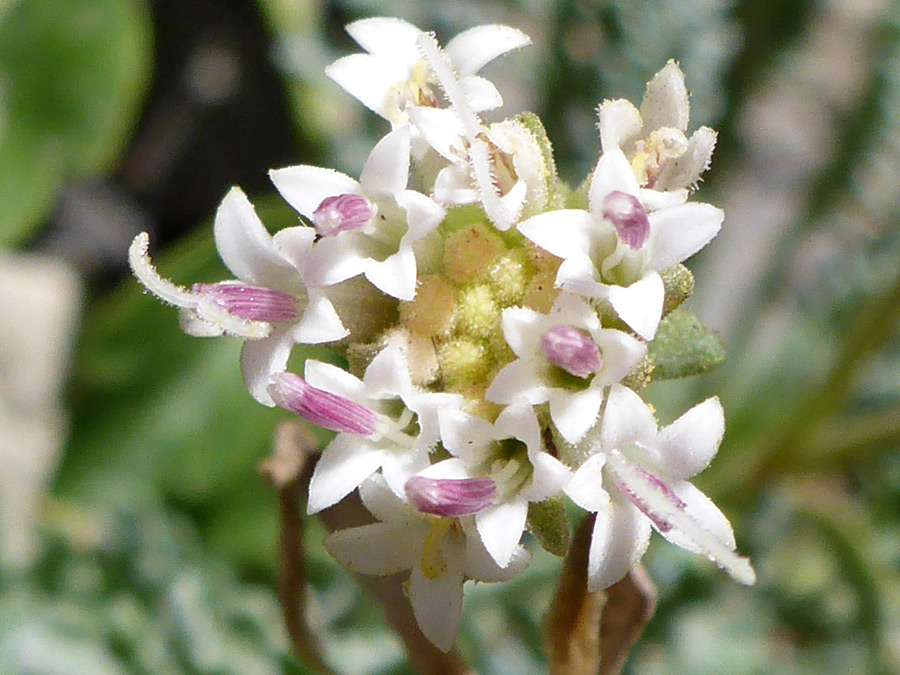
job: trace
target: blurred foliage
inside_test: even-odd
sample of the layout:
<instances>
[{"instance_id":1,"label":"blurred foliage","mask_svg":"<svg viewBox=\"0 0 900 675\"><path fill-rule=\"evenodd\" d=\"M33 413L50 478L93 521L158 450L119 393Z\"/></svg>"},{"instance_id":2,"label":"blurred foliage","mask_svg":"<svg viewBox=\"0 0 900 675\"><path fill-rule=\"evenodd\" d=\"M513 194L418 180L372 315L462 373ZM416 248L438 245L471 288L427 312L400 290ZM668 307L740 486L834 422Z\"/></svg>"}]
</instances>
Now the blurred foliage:
<instances>
[{"instance_id":1,"label":"blurred foliage","mask_svg":"<svg viewBox=\"0 0 900 675\"><path fill-rule=\"evenodd\" d=\"M752 590L735 586L709 565L655 539L646 562L661 591L659 610L627 668L634 673L890 673L900 669L900 251L900 114L900 4L884 0L852 19L869 26L860 42L858 90L844 101L811 95L835 132L809 163L807 182L778 186L795 192L798 203L727 339L728 359L711 375L651 384L648 391L664 422L705 397L718 394L725 406L729 427L719 456L697 482L732 518L740 548L753 556L761 581ZM274 592L275 498L255 473L281 413L255 405L243 388L237 366L239 340L197 340L178 333L176 313L142 294L135 281L129 280L89 302L70 388L72 426L66 456L44 516L44 553L32 569L0 574L0 664L10 673L230 673L305 672L287 655ZM792 91L809 79L805 51L825 20L850 9L822 1L716 0L500 0L490 3L258 0L272 34L271 54L289 95L298 138L310 140L306 159L355 174L385 125L324 77L324 65L356 48L341 29L347 21L376 14L401 16L446 38L476 23L494 21L518 26L533 36L536 45L487 68L507 100L530 105L546 124L562 174L577 187L596 159L595 105L605 97L640 98L644 82L670 57L680 61L692 90L692 126L712 125L722 134L704 198L712 202L736 189L755 144L746 121L758 98L779 86ZM136 0L20 0L0 8L0 246L27 242L45 220L65 179L112 171L129 138L151 71L152 48L147 6ZM560 563L535 546L530 573L509 585L468 587L459 646L479 673L542 673L539 628ZM315 527L308 535L313 623L329 658L346 672L404 672L401 646L384 628L379 612L326 556ZM155 258L163 275L185 284L228 277L216 258L209 223L204 223ZM689 313L690 301L660 331L695 331L694 373L721 361L721 342ZM273 230L295 222L293 213L276 199L253 197L262 218ZM657 368L682 363L658 346ZM302 357L328 358L325 350L307 350ZM690 266L701 271L707 252Z\"/></svg>"},{"instance_id":2,"label":"blurred foliage","mask_svg":"<svg viewBox=\"0 0 900 675\"><path fill-rule=\"evenodd\" d=\"M110 169L123 149L148 83L152 63L151 28L144 3L134 0L20 0L0 13L0 176L0 246L18 243L28 238L41 223L65 179L80 175L94 175Z\"/></svg>"}]
</instances>

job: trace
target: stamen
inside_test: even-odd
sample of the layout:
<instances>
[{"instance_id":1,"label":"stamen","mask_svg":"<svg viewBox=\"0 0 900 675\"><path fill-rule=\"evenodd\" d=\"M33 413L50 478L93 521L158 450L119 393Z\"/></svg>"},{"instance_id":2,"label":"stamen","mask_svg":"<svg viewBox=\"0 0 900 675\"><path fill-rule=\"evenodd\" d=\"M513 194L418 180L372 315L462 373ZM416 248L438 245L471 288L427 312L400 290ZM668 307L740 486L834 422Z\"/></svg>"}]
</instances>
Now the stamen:
<instances>
[{"instance_id":1,"label":"stamen","mask_svg":"<svg viewBox=\"0 0 900 675\"><path fill-rule=\"evenodd\" d=\"M193 285L193 292L210 300L230 314L239 318L276 323L296 320L298 314L298 301L294 296L288 293L265 288L235 283L198 284Z\"/></svg>"},{"instance_id":2,"label":"stamen","mask_svg":"<svg viewBox=\"0 0 900 675\"><path fill-rule=\"evenodd\" d=\"M305 380L296 374L283 372L275 375L271 378L267 391L278 406L295 413L310 422L324 428L341 433L348 433L363 437L372 436L376 431L378 416L375 412L364 406L349 399L309 385Z\"/></svg>"},{"instance_id":3,"label":"stamen","mask_svg":"<svg viewBox=\"0 0 900 675\"><path fill-rule=\"evenodd\" d=\"M563 369L567 372L579 378L585 378L600 369L602 365L602 361L599 349L595 342L584 332L572 326L566 325L559 325L551 328L543 334L541 341L541 348L547 361Z\"/></svg>"},{"instance_id":4,"label":"stamen","mask_svg":"<svg viewBox=\"0 0 900 675\"><path fill-rule=\"evenodd\" d=\"M317 233L321 236L333 236L345 231L359 230L367 225L375 215L375 207L370 201L360 195L352 194L341 194L325 198L319 205L313 213L312 220Z\"/></svg>"},{"instance_id":5,"label":"stamen","mask_svg":"<svg viewBox=\"0 0 900 675\"><path fill-rule=\"evenodd\" d=\"M612 191L604 198L602 206L602 216L613 225L620 239L633 250L637 250L643 247L649 236L650 232L649 220L645 211L639 200L635 196L619 191Z\"/></svg>"}]
</instances>

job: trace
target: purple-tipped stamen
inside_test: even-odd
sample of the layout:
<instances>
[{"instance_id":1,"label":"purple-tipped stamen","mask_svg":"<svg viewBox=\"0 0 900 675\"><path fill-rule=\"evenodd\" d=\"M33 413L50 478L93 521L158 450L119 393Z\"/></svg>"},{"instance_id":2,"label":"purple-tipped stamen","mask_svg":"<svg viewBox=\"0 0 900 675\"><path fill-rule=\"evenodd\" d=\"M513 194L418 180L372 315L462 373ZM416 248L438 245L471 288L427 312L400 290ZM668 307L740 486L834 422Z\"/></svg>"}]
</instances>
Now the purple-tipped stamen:
<instances>
[{"instance_id":1,"label":"purple-tipped stamen","mask_svg":"<svg viewBox=\"0 0 900 675\"><path fill-rule=\"evenodd\" d=\"M228 314L243 319L276 323L296 320L298 316L298 301L294 296L288 293L265 288L234 283L198 284L193 285L192 291L196 294L205 297L224 309Z\"/></svg>"},{"instance_id":2,"label":"purple-tipped stamen","mask_svg":"<svg viewBox=\"0 0 900 675\"><path fill-rule=\"evenodd\" d=\"M650 234L650 225L648 217L641 203L635 196L619 191L611 191L604 199L602 205L602 214L605 219L612 223L620 239L633 250L637 250L643 247Z\"/></svg>"},{"instance_id":3,"label":"purple-tipped stamen","mask_svg":"<svg viewBox=\"0 0 900 675\"><path fill-rule=\"evenodd\" d=\"M361 229L369 223L375 214L375 208L366 198L355 194L342 194L328 197L322 201L313 213L312 219L316 232L321 236L335 236L341 232Z\"/></svg>"},{"instance_id":4,"label":"purple-tipped stamen","mask_svg":"<svg viewBox=\"0 0 900 675\"><path fill-rule=\"evenodd\" d=\"M309 385L304 379L295 374L285 372L272 376L267 391L278 406L295 413L310 422L324 428L341 433L348 433L363 437L372 436L376 431L379 417L374 411L349 399Z\"/></svg>"},{"instance_id":5,"label":"purple-tipped stamen","mask_svg":"<svg viewBox=\"0 0 900 675\"><path fill-rule=\"evenodd\" d=\"M561 368L573 375L580 378L585 378L600 369L602 365L602 361L599 348L590 336L583 331L568 325L557 325L545 332L541 339L541 349L548 362Z\"/></svg>"},{"instance_id":6,"label":"purple-tipped stamen","mask_svg":"<svg viewBox=\"0 0 900 675\"><path fill-rule=\"evenodd\" d=\"M405 490L411 504L418 512L445 517L460 517L477 513L493 506L497 491L496 482L488 477L461 479L435 479L418 476L414 476L405 483Z\"/></svg>"}]
</instances>

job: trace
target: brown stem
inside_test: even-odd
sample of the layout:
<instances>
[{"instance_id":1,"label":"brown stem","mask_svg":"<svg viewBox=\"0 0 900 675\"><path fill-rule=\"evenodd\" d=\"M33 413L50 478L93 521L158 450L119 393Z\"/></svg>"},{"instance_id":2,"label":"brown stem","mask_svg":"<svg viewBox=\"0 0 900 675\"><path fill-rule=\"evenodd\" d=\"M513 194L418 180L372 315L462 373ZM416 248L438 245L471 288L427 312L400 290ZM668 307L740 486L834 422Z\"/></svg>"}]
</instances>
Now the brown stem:
<instances>
[{"instance_id":1,"label":"brown stem","mask_svg":"<svg viewBox=\"0 0 900 675\"><path fill-rule=\"evenodd\" d=\"M543 626L544 643L549 663L549 672L553 675L595 675L600 667L600 619L606 595L601 591L591 592L587 590L587 564L594 519L593 515L584 518L577 529L560 575L555 594Z\"/></svg>"},{"instance_id":2,"label":"brown stem","mask_svg":"<svg viewBox=\"0 0 900 675\"><path fill-rule=\"evenodd\" d=\"M641 566L637 565L624 578L607 589L607 600L602 612L600 642L601 664L599 675L617 675L621 672L630 651L639 638L654 613L656 604L656 591L648 576Z\"/></svg>"},{"instance_id":3,"label":"brown stem","mask_svg":"<svg viewBox=\"0 0 900 675\"><path fill-rule=\"evenodd\" d=\"M305 617L307 579L305 559L303 555L303 519L309 482L315 462L313 454L317 449L317 441L302 422L286 421L277 426L273 442L273 455L259 464L259 472L277 491L280 527L279 532L279 550L278 593L286 627L295 655L307 666L321 673L330 674L335 673L326 663L318 649L315 637L309 632Z\"/></svg>"}]
</instances>

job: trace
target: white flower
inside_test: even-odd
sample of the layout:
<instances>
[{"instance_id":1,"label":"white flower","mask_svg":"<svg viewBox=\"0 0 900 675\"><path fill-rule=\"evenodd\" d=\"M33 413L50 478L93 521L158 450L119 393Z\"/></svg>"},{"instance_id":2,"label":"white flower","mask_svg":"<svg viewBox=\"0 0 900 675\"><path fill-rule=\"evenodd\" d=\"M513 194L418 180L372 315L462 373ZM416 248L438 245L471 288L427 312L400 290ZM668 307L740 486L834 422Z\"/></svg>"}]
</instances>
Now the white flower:
<instances>
[{"instance_id":1,"label":"white flower","mask_svg":"<svg viewBox=\"0 0 900 675\"><path fill-rule=\"evenodd\" d=\"M701 127L688 139L685 134L689 119L689 98L682 72L676 62L670 61L649 81L639 112L630 102L623 100L606 101L599 107L599 125L602 145L605 151L614 148L621 148L629 159L641 186L663 191L679 190L693 186L708 167L716 141L716 132L707 127Z\"/></svg>"},{"instance_id":2,"label":"white flower","mask_svg":"<svg viewBox=\"0 0 900 675\"><path fill-rule=\"evenodd\" d=\"M390 345L375 357L361 380L334 365L312 360L305 361L304 379L287 372L272 377L269 392L278 405L294 412L315 424L339 432L334 439L323 451L311 479L307 509L311 515L336 503L352 491L366 478L380 469L394 492L402 496L406 480L429 466L428 452L439 438L437 410L459 408L462 398L456 394L419 392L411 383L405 357L398 345Z\"/></svg>"},{"instance_id":3,"label":"white flower","mask_svg":"<svg viewBox=\"0 0 900 675\"><path fill-rule=\"evenodd\" d=\"M297 343L313 344L338 340L348 335L332 304L321 288L324 284L314 280L321 276L310 256L315 232L309 227L285 228L272 237L259 219L245 194L237 187L230 190L218 208L214 224L214 234L219 256L238 280L211 284L196 284L189 290L160 277L148 256L149 237L145 232L136 237L129 251L129 261L134 274L149 291L165 302L181 308L182 327L187 333L197 336L234 335L245 339L241 354L242 375L252 396L265 405L275 405L266 391L270 375L284 370L293 345Z\"/></svg>"},{"instance_id":4,"label":"white flower","mask_svg":"<svg viewBox=\"0 0 900 675\"><path fill-rule=\"evenodd\" d=\"M540 502L560 493L572 474L559 460L543 450L540 427L532 407L525 400L520 400L504 409L493 425L483 419L458 410L442 409L438 414L443 445L455 457L435 464L418 475L430 478L466 478L484 476L491 478L498 487L494 505L475 514L475 522L483 544L499 566L505 567L513 557L526 524L529 502Z\"/></svg>"},{"instance_id":5,"label":"white flower","mask_svg":"<svg viewBox=\"0 0 900 675\"><path fill-rule=\"evenodd\" d=\"M487 400L508 404L520 397L535 405L548 402L551 418L566 441L576 444L595 422L599 413L605 388L625 377L646 353L646 346L639 340L621 331L602 328L596 313L588 304L569 294L562 292L547 315L522 307L508 308L502 313L502 326L506 341L518 358L503 368L495 377L485 395Z\"/></svg>"},{"instance_id":6,"label":"white flower","mask_svg":"<svg viewBox=\"0 0 900 675\"><path fill-rule=\"evenodd\" d=\"M736 545L730 524L718 508L687 480L705 468L716 453L724 432L724 413L717 398L712 398L694 407L669 426L658 431L654 415L635 392L615 384L610 390L599 435L599 447L579 468L565 490L571 499L585 510L597 513L589 554L588 569L589 589L594 590L605 588L620 579L640 560L648 545L651 526L671 542L688 551L705 555L741 583L754 584L756 577L750 562L735 552Z\"/></svg>"},{"instance_id":7,"label":"white flower","mask_svg":"<svg viewBox=\"0 0 900 675\"><path fill-rule=\"evenodd\" d=\"M527 566L529 554L521 547L516 548L508 565L501 569L487 553L470 518L441 518L415 511L388 487L381 476L376 474L360 486L360 495L364 504L380 522L332 533L325 540L325 548L341 564L358 573L377 575L388 575L411 569L408 593L416 619L424 635L441 650L449 651L457 632L461 614L464 582L468 579L489 582L507 581L521 574Z\"/></svg>"},{"instance_id":8,"label":"white flower","mask_svg":"<svg viewBox=\"0 0 900 675\"><path fill-rule=\"evenodd\" d=\"M326 68L326 74L370 109L397 127L409 122L408 109L418 106L441 107L439 92L435 90L436 78L423 57L417 43L421 30L405 21L393 18L372 18L353 22L346 27L348 32L368 53L343 57ZM485 65L502 54L529 44L530 38L516 29L499 25L483 25L464 31L451 40L444 49L455 75L470 107L475 111L491 110L503 104L500 95L492 83L475 74Z\"/></svg>"},{"instance_id":9,"label":"white flower","mask_svg":"<svg viewBox=\"0 0 900 675\"><path fill-rule=\"evenodd\" d=\"M330 169L301 165L271 171L269 175L282 196L300 213L311 221L320 237L312 251L317 276L315 280L320 285L334 284L362 273L379 290L401 300L411 300L415 294L417 271L413 245L433 231L444 218L445 210L422 193L406 189L410 160L409 128L403 125L385 136L373 149L363 169L359 182L339 172Z\"/></svg>"},{"instance_id":10,"label":"white flower","mask_svg":"<svg viewBox=\"0 0 900 675\"><path fill-rule=\"evenodd\" d=\"M552 254L564 259L556 277L556 284L571 292L608 301L621 319L643 338L652 339L661 318L664 298L664 287L659 271L684 260L705 246L719 231L724 216L720 209L701 203L684 203L685 193L659 193L652 190L641 190L628 162L621 150L612 147L602 155L594 172L589 193L589 211L570 209L546 212L522 222L517 227L523 235Z\"/></svg>"}]
</instances>

